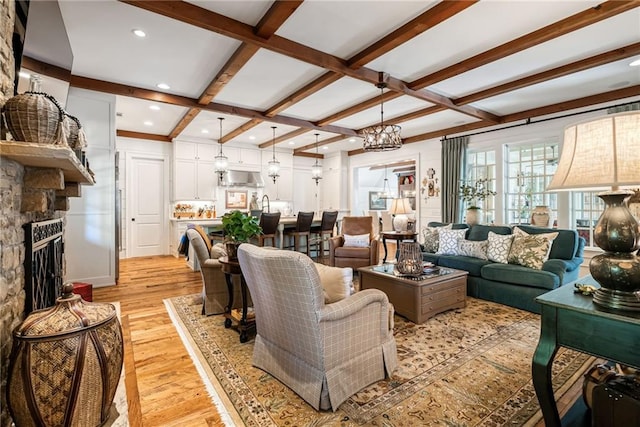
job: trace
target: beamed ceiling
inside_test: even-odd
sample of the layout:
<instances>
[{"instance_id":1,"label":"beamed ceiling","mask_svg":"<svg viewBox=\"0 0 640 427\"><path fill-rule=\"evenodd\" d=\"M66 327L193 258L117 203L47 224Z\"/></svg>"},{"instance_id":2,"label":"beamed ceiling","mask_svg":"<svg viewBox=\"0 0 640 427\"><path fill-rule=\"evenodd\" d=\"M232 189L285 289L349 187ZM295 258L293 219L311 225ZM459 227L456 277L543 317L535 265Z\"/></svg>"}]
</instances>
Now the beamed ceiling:
<instances>
[{"instance_id":1,"label":"beamed ceiling","mask_svg":"<svg viewBox=\"0 0 640 427\"><path fill-rule=\"evenodd\" d=\"M361 153L360 129L380 122L381 100L384 104L384 123L401 124L404 144L482 129L489 129L611 103L640 100L640 68L628 65L640 57L640 1L320 1L60 1L60 8L74 56L71 71L56 66L51 57L26 58L22 67L68 81L71 86L116 94L116 125L119 136L169 141L175 138L202 138L217 141L220 133L218 117L224 117L221 142L265 148L272 146L272 126L277 126L275 143L300 155L315 156L315 133L319 133L321 153L348 151L350 155ZM382 72L387 86L382 95L376 85ZM136 28L145 31L146 37L138 38L131 32ZM171 87L163 91L155 86L162 81Z\"/></svg>"}]
</instances>

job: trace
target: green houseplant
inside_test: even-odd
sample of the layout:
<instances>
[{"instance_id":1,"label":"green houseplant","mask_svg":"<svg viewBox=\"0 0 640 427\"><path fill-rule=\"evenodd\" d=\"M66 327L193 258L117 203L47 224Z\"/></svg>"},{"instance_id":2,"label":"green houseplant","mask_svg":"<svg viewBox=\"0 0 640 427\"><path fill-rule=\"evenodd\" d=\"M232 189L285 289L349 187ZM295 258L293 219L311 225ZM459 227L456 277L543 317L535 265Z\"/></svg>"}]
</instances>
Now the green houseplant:
<instances>
[{"instance_id":1,"label":"green houseplant","mask_svg":"<svg viewBox=\"0 0 640 427\"><path fill-rule=\"evenodd\" d=\"M489 197L494 195L497 193L489 189L487 185L489 180L485 178L481 178L474 181L475 182L469 183L463 182L459 190L459 194L465 205L467 210L466 221L470 226L481 222L481 209L478 205L478 201L483 201Z\"/></svg>"},{"instance_id":2,"label":"green houseplant","mask_svg":"<svg viewBox=\"0 0 640 427\"><path fill-rule=\"evenodd\" d=\"M222 218L222 225L225 238L225 243L227 252L229 259L237 259L237 247L242 243L248 242L252 238L263 232L256 218L238 210L233 211L225 214Z\"/></svg>"}]
</instances>

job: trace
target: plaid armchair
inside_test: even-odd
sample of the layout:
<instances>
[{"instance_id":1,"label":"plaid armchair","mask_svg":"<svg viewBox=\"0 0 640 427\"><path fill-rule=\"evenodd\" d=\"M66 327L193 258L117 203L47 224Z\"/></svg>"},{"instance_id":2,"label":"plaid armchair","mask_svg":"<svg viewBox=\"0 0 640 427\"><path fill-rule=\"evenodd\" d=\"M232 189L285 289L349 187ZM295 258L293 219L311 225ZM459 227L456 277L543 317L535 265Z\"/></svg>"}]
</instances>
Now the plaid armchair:
<instances>
[{"instance_id":1,"label":"plaid armchair","mask_svg":"<svg viewBox=\"0 0 640 427\"><path fill-rule=\"evenodd\" d=\"M318 271L310 258L300 253L242 244L239 248L238 256L242 271L253 298L257 329L253 357L253 365L271 374L290 388L317 410L337 409L342 402L366 386L391 375L397 364L397 354L393 331L393 308L383 292L373 289L361 291L337 302L325 305L323 291Z\"/></svg>"}]
</instances>

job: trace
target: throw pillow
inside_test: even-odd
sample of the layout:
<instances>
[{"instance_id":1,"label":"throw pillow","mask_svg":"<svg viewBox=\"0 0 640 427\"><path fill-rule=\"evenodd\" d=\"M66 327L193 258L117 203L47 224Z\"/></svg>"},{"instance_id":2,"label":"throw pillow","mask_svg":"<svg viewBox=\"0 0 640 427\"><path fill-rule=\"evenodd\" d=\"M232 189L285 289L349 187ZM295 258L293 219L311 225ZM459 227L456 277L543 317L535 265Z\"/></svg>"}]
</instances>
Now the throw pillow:
<instances>
[{"instance_id":1,"label":"throw pillow","mask_svg":"<svg viewBox=\"0 0 640 427\"><path fill-rule=\"evenodd\" d=\"M344 247L368 247L370 243L370 235L368 234L356 235L352 235L344 234Z\"/></svg>"},{"instance_id":2,"label":"throw pillow","mask_svg":"<svg viewBox=\"0 0 640 427\"><path fill-rule=\"evenodd\" d=\"M514 227L514 240L509 254L508 261L511 264L516 264L535 269L541 269L544 263L548 258L553 240L560 234L556 232L535 234L529 234L518 227Z\"/></svg>"},{"instance_id":3,"label":"throw pillow","mask_svg":"<svg viewBox=\"0 0 640 427\"><path fill-rule=\"evenodd\" d=\"M482 241L458 240L458 250L460 255L477 258L484 260L488 260L487 255L488 240Z\"/></svg>"},{"instance_id":4,"label":"throw pillow","mask_svg":"<svg viewBox=\"0 0 640 427\"><path fill-rule=\"evenodd\" d=\"M222 243L217 243L211 247L210 254L210 259L218 259L218 258L227 256L225 245Z\"/></svg>"},{"instance_id":5,"label":"throw pillow","mask_svg":"<svg viewBox=\"0 0 640 427\"><path fill-rule=\"evenodd\" d=\"M339 301L347 297L351 294L351 290L353 278L353 270L349 267L342 268L329 266L317 263L314 263L319 274L324 293L325 304L328 304Z\"/></svg>"},{"instance_id":6,"label":"throw pillow","mask_svg":"<svg viewBox=\"0 0 640 427\"><path fill-rule=\"evenodd\" d=\"M467 229L449 229L439 228L439 243L438 250L435 254L444 255L459 255L458 246L458 240L464 240Z\"/></svg>"},{"instance_id":7,"label":"throw pillow","mask_svg":"<svg viewBox=\"0 0 640 427\"><path fill-rule=\"evenodd\" d=\"M431 227L427 226L422 229L423 242L424 250L430 253L436 253L439 247L439 237L438 230L442 228L443 229L451 229L453 224L449 224L442 227Z\"/></svg>"},{"instance_id":8,"label":"throw pillow","mask_svg":"<svg viewBox=\"0 0 640 427\"><path fill-rule=\"evenodd\" d=\"M514 237L514 235L502 235L489 231L488 236L487 256L488 260L500 263L507 264L510 251Z\"/></svg>"}]
</instances>

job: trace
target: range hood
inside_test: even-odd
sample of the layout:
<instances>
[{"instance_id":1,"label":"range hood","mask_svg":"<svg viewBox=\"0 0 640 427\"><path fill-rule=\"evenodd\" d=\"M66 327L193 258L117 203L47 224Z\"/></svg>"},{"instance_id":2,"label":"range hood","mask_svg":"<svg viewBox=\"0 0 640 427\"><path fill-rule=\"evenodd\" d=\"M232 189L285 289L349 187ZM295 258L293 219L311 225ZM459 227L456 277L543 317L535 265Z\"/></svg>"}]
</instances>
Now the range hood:
<instances>
[{"instance_id":1,"label":"range hood","mask_svg":"<svg viewBox=\"0 0 640 427\"><path fill-rule=\"evenodd\" d=\"M260 173L261 172L248 171L230 170L225 173L222 183L222 186L227 187L248 187L259 188L264 187L264 182Z\"/></svg>"}]
</instances>

